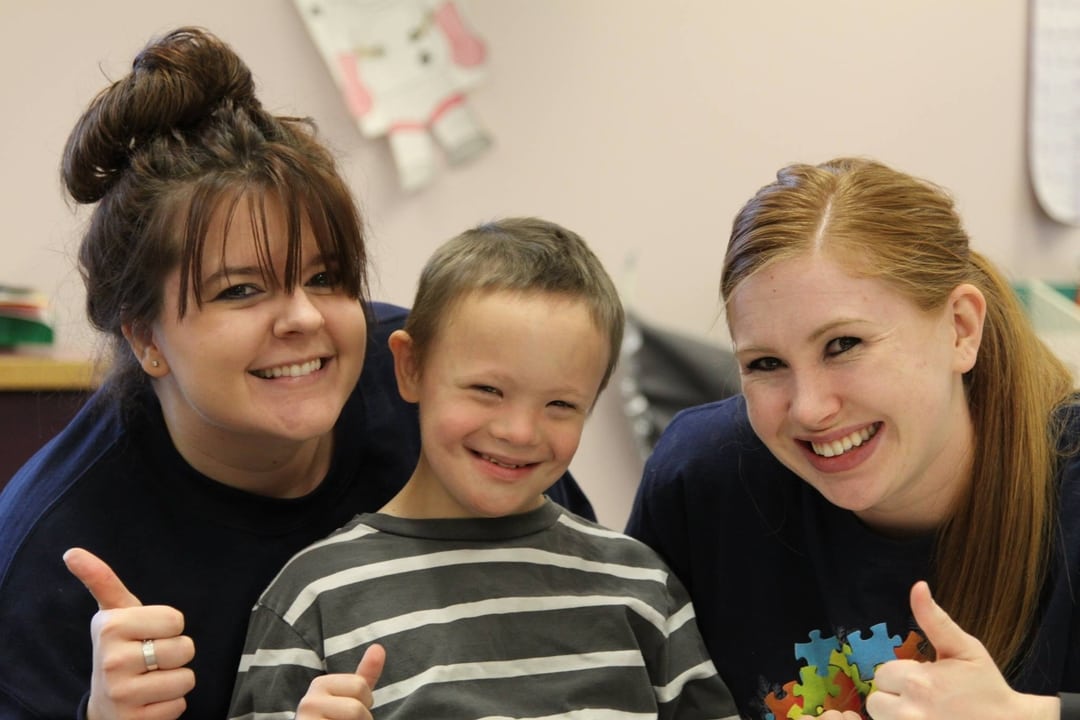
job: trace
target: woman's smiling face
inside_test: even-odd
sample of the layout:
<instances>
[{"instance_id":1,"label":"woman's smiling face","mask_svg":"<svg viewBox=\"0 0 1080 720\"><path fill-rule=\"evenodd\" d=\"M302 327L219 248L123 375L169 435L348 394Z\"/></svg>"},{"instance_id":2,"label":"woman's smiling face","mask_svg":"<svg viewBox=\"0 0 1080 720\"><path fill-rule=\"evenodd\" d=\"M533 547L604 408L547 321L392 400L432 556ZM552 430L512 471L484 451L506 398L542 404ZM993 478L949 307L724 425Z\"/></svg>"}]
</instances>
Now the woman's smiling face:
<instances>
[{"instance_id":1,"label":"woman's smiling face","mask_svg":"<svg viewBox=\"0 0 1080 720\"><path fill-rule=\"evenodd\" d=\"M266 277L257 251L264 239L255 235L243 200L224 239L224 212L218 212L211 223L203 255L201 307L190 296L185 316L178 318L179 269L172 271L166 282L164 310L151 329L152 343L147 348L159 365L143 360L143 367L152 375L173 440L185 458L205 454L229 465L270 460L276 450L324 439L331 432L343 405L357 382L364 358L366 326L361 302L337 288L332 270L322 257L310 226L302 227L301 274L295 289L286 291L281 277ZM278 203L268 200L266 207L270 260L280 276L285 265L286 233L284 214Z\"/></svg>"},{"instance_id":2,"label":"woman's smiling face","mask_svg":"<svg viewBox=\"0 0 1080 720\"><path fill-rule=\"evenodd\" d=\"M883 281L853 274L820 250L806 256L775 262L742 281L728 299L728 317L752 427L773 454L835 505L854 511L871 526L899 531L928 529L938 524L969 477L973 430L961 375L973 366L981 330L983 303L981 294L971 286L959 285L942 308L925 312Z\"/></svg>"}]
</instances>

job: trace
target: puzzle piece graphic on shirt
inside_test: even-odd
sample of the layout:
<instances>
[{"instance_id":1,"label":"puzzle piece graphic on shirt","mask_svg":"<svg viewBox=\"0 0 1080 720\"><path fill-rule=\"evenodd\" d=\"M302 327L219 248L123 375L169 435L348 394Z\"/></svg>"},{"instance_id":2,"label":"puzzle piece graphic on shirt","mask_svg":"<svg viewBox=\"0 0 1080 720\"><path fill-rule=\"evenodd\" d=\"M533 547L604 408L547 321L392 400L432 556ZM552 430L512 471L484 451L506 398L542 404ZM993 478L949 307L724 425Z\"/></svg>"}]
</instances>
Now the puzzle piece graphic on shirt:
<instances>
[{"instance_id":1,"label":"puzzle piece graphic on shirt","mask_svg":"<svg viewBox=\"0 0 1080 720\"><path fill-rule=\"evenodd\" d=\"M910 631L902 644L895 649L895 656L899 659L911 659L919 661L925 661L931 659L930 656L924 649L925 638L916 631Z\"/></svg>"},{"instance_id":2,"label":"puzzle piece graphic on shirt","mask_svg":"<svg viewBox=\"0 0 1080 720\"><path fill-rule=\"evenodd\" d=\"M825 698L823 710L861 711L864 697L855 681L856 680L837 668L832 677L837 689L836 695L831 694ZM858 669L850 666L856 674Z\"/></svg>"},{"instance_id":3,"label":"puzzle piece graphic on shirt","mask_svg":"<svg viewBox=\"0 0 1080 720\"><path fill-rule=\"evenodd\" d=\"M795 682L791 681L783 686L783 698L778 697L776 692L771 692L763 699L766 705L773 715L773 720L782 720L788 718L796 718L801 716L802 710L798 703L798 699L794 693Z\"/></svg>"},{"instance_id":4,"label":"puzzle piece graphic on shirt","mask_svg":"<svg viewBox=\"0 0 1080 720\"><path fill-rule=\"evenodd\" d=\"M878 665L897 658L927 659L925 640L916 632L909 632L902 642L899 635L890 635L886 623L878 623L870 628L865 637L863 631L840 632L835 636L823 636L821 630L812 630L807 635L809 642L794 644L794 657L806 663L798 669L799 680L786 683L780 689L769 692L763 699L766 709L765 720L799 720L817 716L826 710L854 711L865 717L864 699L874 688L873 678Z\"/></svg>"},{"instance_id":5,"label":"puzzle piece graphic on shirt","mask_svg":"<svg viewBox=\"0 0 1080 720\"><path fill-rule=\"evenodd\" d=\"M796 658L805 660L808 666L817 668L817 673L823 677L827 677L831 654L840 646L836 637L822 637L820 630L813 630L809 633L810 643L795 643L795 654Z\"/></svg>"},{"instance_id":6,"label":"puzzle piece graphic on shirt","mask_svg":"<svg viewBox=\"0 0 1080 720\"><path fill-rule=\"evenodd\" d=\"M845 645L841 651L835 651L830 658L830 664L837 668L838 676L842 675L849 679L856 689L864 695L870 690L870 683L862 680L860 671L858 667L850 662L850 655L851 651L850 646Z\"/></svg>"},{"instance_id":7,"label":"puzzle piece graphic on shirt","mask_svg":"<svg viewBox=\"0 0 1080 720\"><path fill-rule=\"evenodd\" d=\"M876 667L881 663L896 659L895 648L902 644L899 636L889 636L885 623L879 623L871 627L871 636L863 640L861 631L855 631L849 634L847 639L851 649L851 658L860 670L860 674L868 680L872 680Z\"/></svg>"},{"instance_id":8,"label":"puzzle piece graphic on shirt","mask_svg":"<svg viewBox=\"0 0 1080 720\"><path fill-rule=\"evenodd\" d=\"M802 698L802 706L803 712L815 716L819 715L826 703L827 696L838 694L839 690L832 677L822 677L815 666L804 666L799 670L801 683L795 685L793 693ZM827 672L834 677L838 669L834 668L829 670L826 665Z\"/></svg>"}]
</instances>

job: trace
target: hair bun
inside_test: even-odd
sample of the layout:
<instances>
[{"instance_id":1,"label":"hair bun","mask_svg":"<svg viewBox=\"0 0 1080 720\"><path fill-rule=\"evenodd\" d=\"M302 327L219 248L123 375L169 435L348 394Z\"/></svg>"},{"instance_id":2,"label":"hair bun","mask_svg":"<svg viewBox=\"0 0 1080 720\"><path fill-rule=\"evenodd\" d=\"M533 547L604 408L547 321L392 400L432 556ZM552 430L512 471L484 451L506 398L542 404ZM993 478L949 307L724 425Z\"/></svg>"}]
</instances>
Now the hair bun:
<instances>
[{"instance_id":1,"label":"hair bun","mask_svg":"<svg viewBox=\"0 0 1080 720\"><path fill-rule=\"evenodd\" d=\"M137 118L147 130L160 132L196 124L222 102L230 100L238 107L258 108L252 76L249 69L230 47L207 31L198 28L186 27L173 31L157 42L147 46L133 61L130 92L133 109L141 113Z\"/></svg>"},{"instance_id":2,"label":"hair bun","mask_svg":"<svg viewBox=\"0 0 1080 720\"><path fill-rule=\"evenodd\" d=\"M134 59L131 73L104 90L94 99L69 136L65 150L62 171L63 180L73 198L80 202L95 202L103 197L130 164L132 154L154 137L183 135L197 128L220 107L244 108L254 113L260 110L250 70L230 47L207 30L194 27L182 27L147 45Z\"/></svg>"}]
</instances>

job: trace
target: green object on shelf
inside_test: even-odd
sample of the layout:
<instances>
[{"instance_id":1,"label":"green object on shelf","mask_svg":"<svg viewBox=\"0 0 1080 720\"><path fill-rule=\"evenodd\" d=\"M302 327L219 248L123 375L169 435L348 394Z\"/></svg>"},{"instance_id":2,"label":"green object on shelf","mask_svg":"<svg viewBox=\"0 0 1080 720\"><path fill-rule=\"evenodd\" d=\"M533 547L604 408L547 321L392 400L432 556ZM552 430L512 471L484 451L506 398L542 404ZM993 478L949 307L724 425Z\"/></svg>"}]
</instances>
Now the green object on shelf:
<instances>
[{"instance_id":1,"label":"green object on shelf","mask_svg":"<svg viewBox=\"0 0 1080 720\"><path fill-rule=\"evenodd\" d=\"M1020 299L1035 330L1046 340L1049 335L1055 336L1059 345L1066 337L1070 345L1070 353L1076 353L1072 347L1080 337L1080 307L1075 300L1077 290L1076 285L1062 282L1047 282L1033 279L1015 282L1011 285Z\"/></svg>"},{"instance_id":2,"label":"green object on shelf","mask_svg":"<svg viewBox=\"0 0 1080 720\"><path fill-rule=\"evenodd\" d=\"M26 319L0 316L0 347L14 346L20 344L52 344L54 337L52 328L40 322Z\"/></svg>"},{"instance_id":3,"label":"green object on shelf","mask_svg":"<svg viewBox=\"0 0 1080 720\"><path fill-rule=\"evenodd\" d=\"M1068 300L1075 302L1078 290L1077 285L1069 283L1052 283L1046 283Z\"/></svg>"},{"instance_id":4,"label":"green object on shelf","mask_svg":"<svg viewBox=\"0 0 1080 720\"><path fill-rule=\"evenodd\" d=\"M1051 282L1039 281L1042 287L1048 288L1055 291L1068 301L1074 302L1077 297L1080 290L1076 284L1061 282ZM1012 287L1026 308L1030 308L1033 301L1031 286L1032 281L1024 282L1012 282Z\"/></svg>"}]
</instances>

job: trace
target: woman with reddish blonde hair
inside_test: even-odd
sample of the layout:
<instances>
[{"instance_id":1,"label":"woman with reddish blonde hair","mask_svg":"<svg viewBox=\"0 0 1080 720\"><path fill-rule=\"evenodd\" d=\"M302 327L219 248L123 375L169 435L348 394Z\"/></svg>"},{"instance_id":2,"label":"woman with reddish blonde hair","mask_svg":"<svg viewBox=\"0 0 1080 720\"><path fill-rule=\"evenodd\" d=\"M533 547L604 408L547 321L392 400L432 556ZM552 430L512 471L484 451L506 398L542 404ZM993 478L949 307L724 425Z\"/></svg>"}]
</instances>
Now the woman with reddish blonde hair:
<instances>
[{"instance_id":1,"label":"woman with reddish blonde hair","mask_svg":"<svg viewBox=\"0 0 1080 720\"><path fill-rule=\"evenodd\" d=\"M648 462L627 530L656 548L689 587L710 652L745 716L756 718L852 713L883 720L898 718L1074 717L1080 685L1080 606L1073 588L1080 579L1080 462L1076 454L1079 425L1071 373L1037 338L1017 296L998 270L971 247L949 194L939 187L871 160L839 159L819 165L791 165L746 203L734 220L720 288L741 377L741 395L684 412L671 423Z\"/></svg>"}]
</instances>

